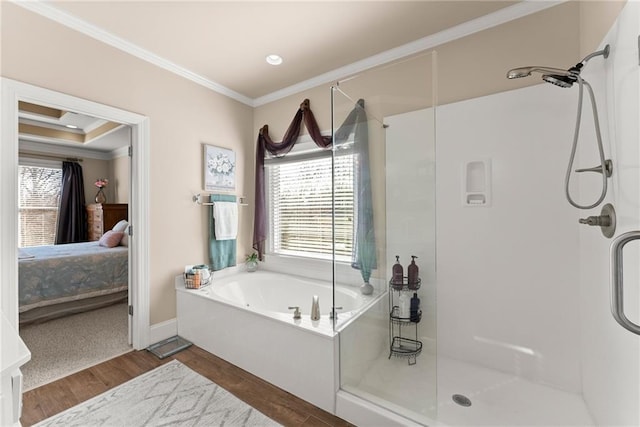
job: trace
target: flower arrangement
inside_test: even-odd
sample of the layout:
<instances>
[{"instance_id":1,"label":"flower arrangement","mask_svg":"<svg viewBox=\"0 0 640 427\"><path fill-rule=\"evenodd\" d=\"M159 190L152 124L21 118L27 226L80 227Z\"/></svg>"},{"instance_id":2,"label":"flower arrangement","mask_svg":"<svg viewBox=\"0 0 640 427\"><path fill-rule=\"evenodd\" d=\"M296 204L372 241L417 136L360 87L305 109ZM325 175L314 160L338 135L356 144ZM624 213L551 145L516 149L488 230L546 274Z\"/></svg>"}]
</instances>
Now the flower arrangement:
<instances>
[{"instance_id":1,"label":"flower arrangement","mask_svg":"<svg viewBox=\"0 0 640 427\"><path fill-rule=\"evenodd\" d=\"M105 178L98 178L94 184L94 185L100 189L101 189L107 186L109 181Z\"/></svg>"},{"instance_id":2,"label":"flower arrangement","mask_svg":"<svg viewBox=\"0 0 640 427\"><path fill-rule=\"evenodd\" d=\"M258 253L254 252L246 256L246 268L247 272L254 272L257 270L258 266Z\"/></svg>"},{"instance_id":3,"label":"flower arrangement","mask_svg":"<svg viewBox=\"0 0 640 427\"><path fill-rule=\"evenodd\" d=\"M208 159L207 166L211 174L216 175L228 175L232 173L234 168L234 165L228 155L222 153L218 153L215 157L209 157Z\"/></svg>"}]
</instances>

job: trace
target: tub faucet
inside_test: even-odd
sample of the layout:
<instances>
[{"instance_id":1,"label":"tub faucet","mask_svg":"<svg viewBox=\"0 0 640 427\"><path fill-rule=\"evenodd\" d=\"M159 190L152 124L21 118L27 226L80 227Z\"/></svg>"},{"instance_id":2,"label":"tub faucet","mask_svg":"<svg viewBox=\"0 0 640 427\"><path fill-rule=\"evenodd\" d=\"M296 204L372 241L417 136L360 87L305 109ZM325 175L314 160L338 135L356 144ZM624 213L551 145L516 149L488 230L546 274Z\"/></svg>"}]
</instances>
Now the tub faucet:
<instances>
[{"instance_id":1,"label":"tub faucet","mask_svg":"<svg viewBox=\"0 0 640 427\"><path fill-rule=\"evenodd\" d=\"M293 307L288 307L290 310L295 309L293 316L294 319L301 319L301 313L299 310L299 306L291 306Z\"/></svg>"},{"instance_id":2,"label":"tub faucet","mask_svg":"<svg viewBox=\"0 0 640 427\"><path fill-rule=\"evenodd\" d=\"M314 295L312 300L311 315L311 320L320 320L320 319L319 296L315 295Z\"/></svg>"}]
</instances>

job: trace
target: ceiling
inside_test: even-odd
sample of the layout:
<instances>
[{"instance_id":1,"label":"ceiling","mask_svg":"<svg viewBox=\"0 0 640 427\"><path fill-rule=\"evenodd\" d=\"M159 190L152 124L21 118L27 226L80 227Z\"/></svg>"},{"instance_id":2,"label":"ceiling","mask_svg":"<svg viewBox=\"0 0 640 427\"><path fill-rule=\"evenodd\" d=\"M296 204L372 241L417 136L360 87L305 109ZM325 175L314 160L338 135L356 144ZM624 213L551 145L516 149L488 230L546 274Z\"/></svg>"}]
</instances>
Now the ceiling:
<instances>
[{"instance_id":1,"label":"ceiling","mask_svg":"<svg viewBox=\"0 0 640 427\"><path fill-rule=\"evenodd\" d=\"M58 20L97 38L109 39L111 44L147 58L153 57L168 65L164 68L177 68L229 91L235 99L254 101L333 72L339 78L346 77L350 66L426 38L432 37L490 15L495 16L514 6L526 5L517 1L463 1L428 0L424 1L286 1L282 2L262 1L57 1L45 2L50 15L58 15ZM273 52L284 57L283 65L273 66L266 63L265 57ZM30 2L23 2L23 7L36 7ZM536 2L526 2L529 8Z\"/></svg>"},{"instance_id":2,"label":"ceiling","mask_svg":"<svg viewBox=\"0 0 640 427\"><path fill-rule=\"evenodd\" d=\"M18 107L20 150L45 153L51 151L51 144L65 148L53 149L60 154L72 155L93 152L101 157L100 153L110 153L128 145L130 140L128 127L121 124L75 112L58 109L26 102L20 101Z\"/></svg>"}]
</instances>

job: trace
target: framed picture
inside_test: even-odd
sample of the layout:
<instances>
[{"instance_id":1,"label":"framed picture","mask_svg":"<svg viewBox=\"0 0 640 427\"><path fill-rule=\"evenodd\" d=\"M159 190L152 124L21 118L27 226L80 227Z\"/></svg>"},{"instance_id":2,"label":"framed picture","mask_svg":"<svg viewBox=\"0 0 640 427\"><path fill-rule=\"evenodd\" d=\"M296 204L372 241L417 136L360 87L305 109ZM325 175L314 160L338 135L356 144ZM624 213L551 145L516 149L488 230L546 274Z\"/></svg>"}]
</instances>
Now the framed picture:
<instances>
[{"instance_id":1,"label":"framed picture","mask_svg":"<svg viewBox=\"0 0 640 427\"><path fill-rule=\"evenodd\" d=\"M231 192L235 191L235 184L236 162L235 153L233 150L211 145L203 144L204 152L204 187L205 191L216 191Z\"/></svg>"}]
</instances>

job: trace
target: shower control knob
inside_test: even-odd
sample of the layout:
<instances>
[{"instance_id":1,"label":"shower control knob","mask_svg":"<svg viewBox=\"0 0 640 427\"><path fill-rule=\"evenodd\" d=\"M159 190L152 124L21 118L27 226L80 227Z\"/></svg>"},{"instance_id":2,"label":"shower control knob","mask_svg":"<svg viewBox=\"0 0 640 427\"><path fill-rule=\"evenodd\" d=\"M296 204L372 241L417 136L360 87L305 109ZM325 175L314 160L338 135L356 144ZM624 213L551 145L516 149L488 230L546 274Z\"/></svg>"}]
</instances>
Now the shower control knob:
<instances>
[{"instance_id":1,"label":"shower control knob","mask_svg":"<svg viewBox=\"0 0 640 427\"><path fill-rule=\"evenodd\" d=\"M586 224L592 226L609 226L611 223L611 218L608 216L590 216L588 217L579 219L579 223L584 224Z\"/></svg>"},{"instance_id":2,"label":"shower control knob","mask_svg":"<svg viewBox=\"0 0 640 427\"><path fill-rule=\"evenodd\" d=\"M579 219L579 223L584 224L591 226L599 226L604 236L609 238L613 236L615 232L616 224L616 216L614 207L610 204L607 204L603 206L600 216L591 216L584 218Z\"/></svg>"}]
</instances>

